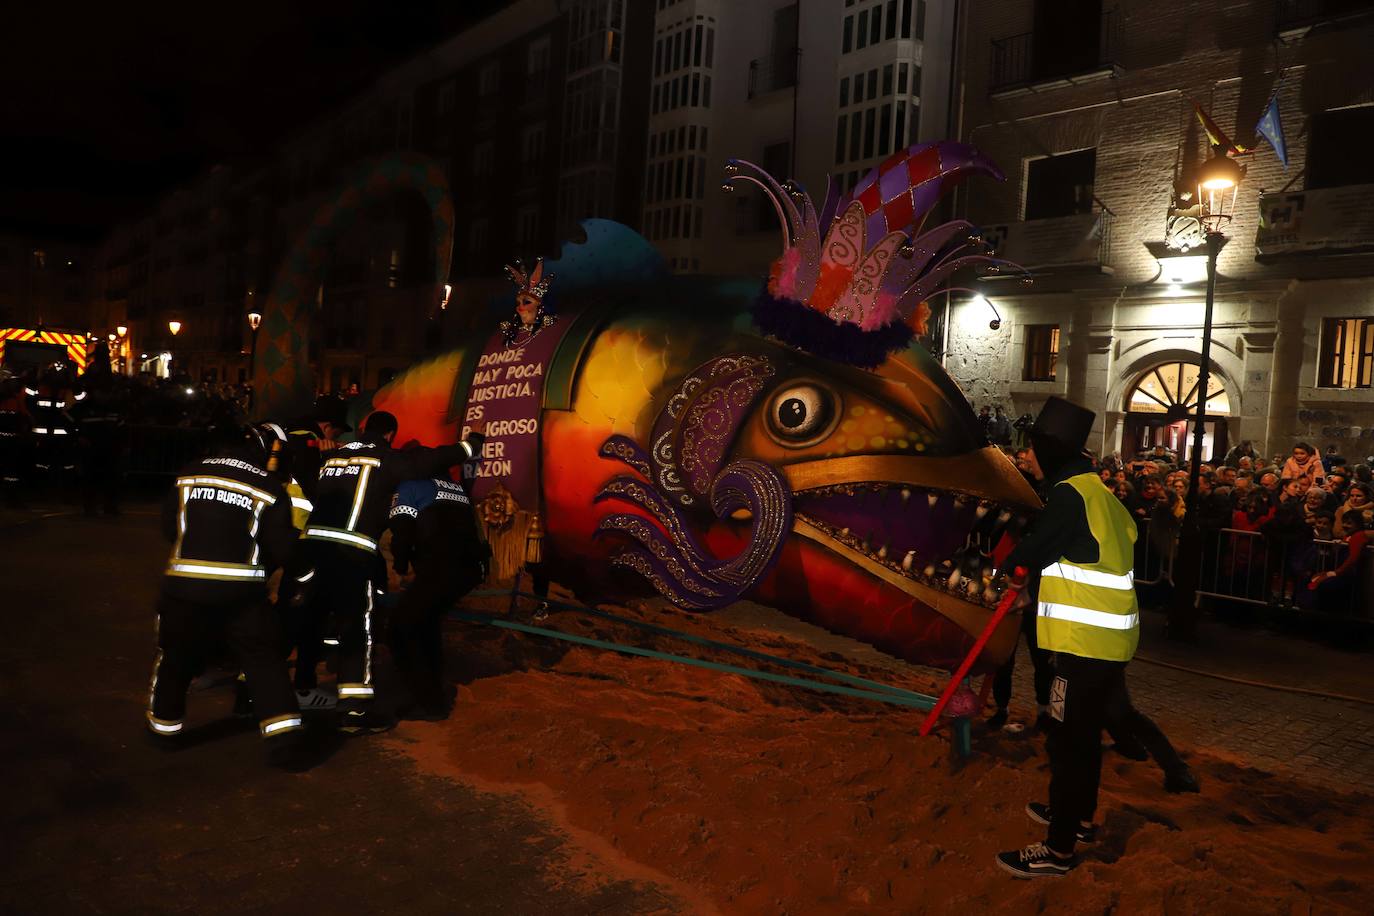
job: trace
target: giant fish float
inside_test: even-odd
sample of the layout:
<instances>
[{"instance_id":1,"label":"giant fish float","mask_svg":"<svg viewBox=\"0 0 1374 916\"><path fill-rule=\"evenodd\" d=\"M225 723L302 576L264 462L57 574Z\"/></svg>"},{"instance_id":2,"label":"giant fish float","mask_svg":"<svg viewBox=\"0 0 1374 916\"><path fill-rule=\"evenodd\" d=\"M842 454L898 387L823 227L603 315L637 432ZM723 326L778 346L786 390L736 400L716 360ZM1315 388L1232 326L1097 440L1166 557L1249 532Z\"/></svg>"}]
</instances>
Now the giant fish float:
<instances>
[{"instance_id":1,"label":"giant fish float","mask_svg":"<svg viewBox=\"0 0 1374 916\"><path fill-rule=\"evenodd\" d=\"M975 172L1001 178L995 167L969 146L938 142L896 153L842 198L832 189L819 212L803 191L743 162L730 162L727 186L747 181L764 190L779 212L783 251L762 291L754 280L668 276L652 244L619 223L588 219L583 241L567 243L556 261L513 271L527 315L402 373L362 406L396 414L403 438L437 445L485 425L489 441L467 473L506 573L521 565L527 545L536 544L541 572L593 600L657 593L681 608L708 611L741 599L760 602L916 663L948 668L958 665L990 618L999 592L991 570L1039 500L1005 455L988 443L969 403L941 365L914 339L928 311L923 302L964 268L999 269L969 224L958 220L921 233L921 221L952 182ZM1020 623L1013 615L997 629L972 670L994 670L1013 651Z\"/></svg>"}]
</instances>

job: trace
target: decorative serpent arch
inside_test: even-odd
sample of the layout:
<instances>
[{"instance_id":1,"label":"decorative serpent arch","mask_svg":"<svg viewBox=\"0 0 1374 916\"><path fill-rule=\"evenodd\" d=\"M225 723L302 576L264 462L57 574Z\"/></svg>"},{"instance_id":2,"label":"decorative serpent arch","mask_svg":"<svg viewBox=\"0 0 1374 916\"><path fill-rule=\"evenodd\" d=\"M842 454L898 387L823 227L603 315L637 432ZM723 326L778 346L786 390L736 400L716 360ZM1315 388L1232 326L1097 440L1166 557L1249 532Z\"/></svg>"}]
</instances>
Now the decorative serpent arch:
<instances>
[{"instance_id":1,"label":"decorative serpent arch","mask_svg":"<svg viewBox=\"0 0 1374 916\"><path fill-rule=\"evenodd\" d=\"M400 154L363 163L331 198L319 206L306 228L298 235L276 273L265 304L253 379L256 413L260 416L289 416L308 410L313 402L315 386L308 358L310 315L328 251L334 238L355 219L364 203L396 190L414 190L424 199L431 212L435 271L432 301L438 302L449 276L454 234L454 208L448 178L441 164L425 156Z\"/></svg>"}]
</instances>

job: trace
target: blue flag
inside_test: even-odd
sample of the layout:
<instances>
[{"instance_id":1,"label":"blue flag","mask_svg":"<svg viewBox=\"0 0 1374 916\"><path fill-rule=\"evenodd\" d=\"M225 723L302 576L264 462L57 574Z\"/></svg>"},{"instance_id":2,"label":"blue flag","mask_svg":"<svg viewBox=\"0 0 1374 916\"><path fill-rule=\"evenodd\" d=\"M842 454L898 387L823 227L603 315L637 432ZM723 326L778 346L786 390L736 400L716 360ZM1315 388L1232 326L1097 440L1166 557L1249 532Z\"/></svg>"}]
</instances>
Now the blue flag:
<instances>
[{"instance_id":1,"label":"blue flag","mask_svg":"<svg viewBox=\"0 0 1374 916\"><path fill-rule=\"evenodd\" d=\"M1278 94L1276 90L1255 128L1256 133L1270 144L1283 164L1286 171L1288 165L1288 159L1285 140L1281 124L1278 102Z\"/></svg>"}]
</instances>

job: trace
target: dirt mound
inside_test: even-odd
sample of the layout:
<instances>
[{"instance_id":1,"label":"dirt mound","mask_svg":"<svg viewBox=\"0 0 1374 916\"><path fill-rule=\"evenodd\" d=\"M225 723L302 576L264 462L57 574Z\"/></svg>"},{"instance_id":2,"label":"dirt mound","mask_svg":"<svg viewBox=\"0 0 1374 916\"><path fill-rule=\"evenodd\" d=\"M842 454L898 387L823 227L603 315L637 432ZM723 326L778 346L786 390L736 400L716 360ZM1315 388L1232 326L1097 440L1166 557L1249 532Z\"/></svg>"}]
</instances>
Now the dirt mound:
<instances>
[{"instance_id":1,"label":"dirt mound","mask_svg":"<svg viewBox=\"0 0 1374 916\"><path fill-rule=\"evenodd\" d=\"M1073 876L1058 882L1016 882L994 868L992 854L1042 838L1022 810L1027 800L1044 798L1049 774L1039 739L1028 736L979 736L972 761L956 766L946 737L916 738L921 712L485 629L464 629L449 634L450 667L465 681L452 719L439 725L402 725L395 743L425 769L524 794L579 836L601 845L611 869L647 868L668 876L701 908L738 913L1029 911L1128 913L1368 911L1374 844L1374 798L1335 795L1200 753L1190 759L1204 783L1200 797L1165 794L1157 768L1107 755L1103 776L1100 841ZM917 675L873 670L780 637L732 632L710 620L655 608L653 622L923 691L937 686ZM554 613L546 626L740 665L739 658L581 615Z\"/></svg>"}]
</instances>

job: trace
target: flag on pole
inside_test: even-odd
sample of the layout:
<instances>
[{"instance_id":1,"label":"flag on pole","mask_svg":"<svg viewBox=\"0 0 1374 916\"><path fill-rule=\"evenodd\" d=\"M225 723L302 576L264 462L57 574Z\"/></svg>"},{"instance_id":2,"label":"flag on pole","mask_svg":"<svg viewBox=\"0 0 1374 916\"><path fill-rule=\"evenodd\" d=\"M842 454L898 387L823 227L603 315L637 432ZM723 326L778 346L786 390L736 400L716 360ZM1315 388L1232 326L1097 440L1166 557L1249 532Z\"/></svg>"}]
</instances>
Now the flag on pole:
<instances>
[{"instance_id":1,"label":"flag on pole","mask_svg":"<svg viewBox=\"0 0 1374 916\"><path fill-rule=\"evenodd\" d=\"M1278 91L1276 86L1275 92L1255 128L1255 133L1270 144L1286 170L1288 166L1288 159L1285 139L1281 123L1278 101Z\"/></svg>"},{"instance_id":2,"label":"flag on pole","mask_svg":"<svg viewBox=\"0 0 1374 916\"><path fill-rule=\"evenodd\" d=\"M1249 152L1249 148L1242 147L1234 143L1206 112L1196 100L1190 98L1198 118L1207 136L1211 146L1220 148L1229 155L1239 155Z\"/></svg>"}]
</instances>

